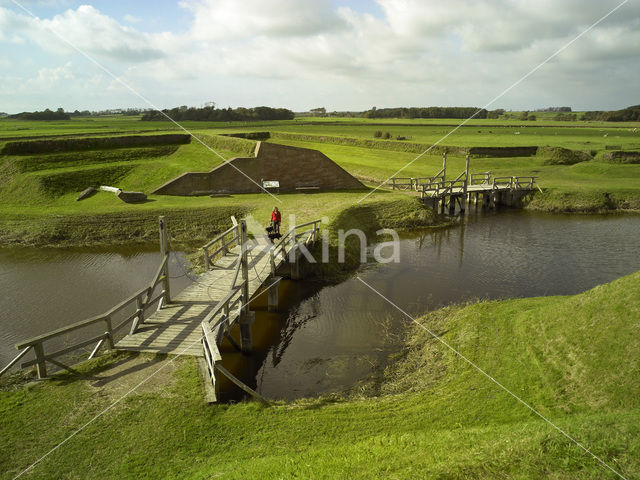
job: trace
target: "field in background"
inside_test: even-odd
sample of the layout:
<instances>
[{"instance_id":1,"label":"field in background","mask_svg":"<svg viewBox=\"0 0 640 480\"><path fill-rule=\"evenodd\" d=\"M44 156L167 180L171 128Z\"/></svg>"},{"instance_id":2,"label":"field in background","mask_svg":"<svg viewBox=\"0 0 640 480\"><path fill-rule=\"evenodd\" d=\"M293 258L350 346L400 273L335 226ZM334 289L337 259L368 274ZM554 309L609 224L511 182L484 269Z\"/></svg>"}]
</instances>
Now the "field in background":
<instances>
[{"instance_id":1,"label":"field in background","mask_svg":"<svg viewBox=\"0 0 640 480\"><path fill-rule=\"evenodd\" d=\"M441 119L417 120L301 118L296 120L252 123L185 122L184 126L214 149L214 153L194 139L188 144L86 150L26 155L0 154L0 241L14 243L23 235L37 243L37 238L28 233L62 216L78 219L97 214L115 214L120 218L158 215L164 212L219 207L221 211L233 206L262 216L275 201L267 195L239 195L227 198L150 196L146 203L135 205L125 204L111 194L102 192L82 202L76 202L77 195L87 187L105 184L148 194L161 185L187 171L208 171L230 158L252 155L254 141L221 137L215 134L268 131L273 137L268 141L320 150L352 174L374 187L393 175L421 177L433 175L442 168L442 151L448 150L448 177L452 178L464 169L464 153L471 151L471 172L491 172L496 176L509 175L536 176L545 193L536 195L529 208L568 211L640 210L640 163L626 163L610 158L612 151L640 152L640 135L635 124L511 120L473 120L445 138L462 121ZM185 133L169 122L142 122L137 118L116 116L49 122L0 120L0 150L9 142L43 137L47 139ZM340 204L344 196L355 199L364 194L323 193L302 195L300 205L317 205L316 215L321 216L327 210L321 206ZM546 146L532 156L510 156L508 148ZM419 154L441 139L441 143L415 161ZM55 227L56 235L65 240L64 227ZM491 147L503 150L497 153L478 150ZM288 213L298 210L292 204L285 204ZM96 231L90 230L85 236L88 243ZM388 194L378 191L373 198ZM142 235L130 232L138 240Z\"/></svg>"}]
</instances>

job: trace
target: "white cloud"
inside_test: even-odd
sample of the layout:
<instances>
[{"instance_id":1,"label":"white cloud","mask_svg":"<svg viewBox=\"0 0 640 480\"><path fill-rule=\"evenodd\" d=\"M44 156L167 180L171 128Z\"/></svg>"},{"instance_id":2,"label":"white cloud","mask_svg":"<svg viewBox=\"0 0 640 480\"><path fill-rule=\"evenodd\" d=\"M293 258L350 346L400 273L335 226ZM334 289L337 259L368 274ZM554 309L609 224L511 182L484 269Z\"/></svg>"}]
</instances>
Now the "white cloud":
<instances>
[{"instance_id":1,"label":"white cloud","mask_svg":"<svg viewBox=\"0 0 640 480\"><path fill-rule=\"evenodd\" d=\"M125 22L134 24L139 23L143 20L130 14L126 14L123 18Z\"/></svg>"},{"instance_id":2,"label":"white cloud","mask_svg":"<svg viewBox=\"0 0 640 480\"><path fill-rule=\"evenodd\" d=\"M66 55L74 50L69 44L76 46L89 54L116 61L145 61L165 55L162 49L162 35L150 35L119 24L116 20L103 14L90 5L83 5L74 10L68 10L50 19L38 19L0 7L0 31L9 31L19 35L25 36L45 50L60 55ZM59 37L65 38L66 42Z\"/></svg>"},{"instance_id":3,"label":"white cloud","mask_svg":"<svg viewBox=\"0 0 640 480\"><path fill-rule=\"evenodd\" d=\"M233 0L200 0L190 1L184 0L179 4L194 13L194 22L190 31L193 36L201 40L226 38L231 39L255 35L277 37L306 36L335 31L345 27L343 20L336 14L329 0L306 0L302 2L298 0L244 0L240 2Z\"/></svg>"},{"instance_id":4,"label":"white cloud","mask_svg":"<svg viewBox=\"0 0 640 480\"><path fill-rule=\"evenodd\" d=\"M54 88L65 88L66 85L76 77L71 70L72 62L68 62L61 66L53 68L41 68L38 72L37 76L27 81L25 85L26 90L35 90L38 92L47 92Z\"/></svg>"},{"instance_id":5,"label":"white cloud","mask_svg":"<svg viewBox=\"0 0 640 480\"><path fill-rule=\"evenodd\" d=\"M0 8L0 41L27 39L45 51L67 58L73 51L48 31L53 29L101 62L108 61L111 69L141 93L164 106L215 100L222 105L272 104L299 109L325 104L329 108L361 108L406 105L483 105L615 6L616 1L586 2L579 0L482 0L472 1L400 0L377 0L381 15L362 13L348 7L336 8L330 0L243 0L185 0L179 4L194 17L182 32L146 33L122 24L88 4L44 20L34 20L13 10ZM630 2L536 73L494 106L531 108L573 101L602 108L638 103L638 88L630 87L640 61L640 19L638 3ZM70 87L86 93L81 84L89 81L85 72L94 67L74 56L74 65L49 65L40 68L33 81L57 96L56 82L65 82L65 68L75 77L66 79ZM127 90L111 81L102 84L107 91L105 107L128 98L130 102L139 103ZM134 25L138 19L126 14L123 21ZM615 72L615 76L607 75L605 89L602 72Z\"/></svg>"}]
</instances>

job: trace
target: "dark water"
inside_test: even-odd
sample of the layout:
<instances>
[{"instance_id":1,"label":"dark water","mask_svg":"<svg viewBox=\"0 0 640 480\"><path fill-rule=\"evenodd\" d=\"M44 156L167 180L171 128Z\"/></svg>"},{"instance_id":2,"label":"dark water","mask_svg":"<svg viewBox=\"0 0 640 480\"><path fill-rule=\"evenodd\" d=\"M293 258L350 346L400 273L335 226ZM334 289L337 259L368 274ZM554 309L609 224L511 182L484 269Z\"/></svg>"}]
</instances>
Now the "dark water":
<instances>
[{"instance_id":1,"label":"dark water","mask_svg":"<svg viewBox=\"0 0 640 480\"><path fill-rule=\"evenodd\" d=\"M417 233L401 240L401 264L366 265L357 275L413 316L447 304L475 298L489 299L577 293L640 269L640 216L580 216L546 215L509 211L501 213L469 217L464 225L451 229ZM407 321L396 309L354 278L339 285L309 291L299 287L293 294L302 300L282 313L281 330L274 335L273 345L264 351L256 368L254 381L258 390L268 397L289 399L346 389L372 372L373 367L397 347L397 333Z\"/></svg>"},{"instance_id":2,"label":"dark water","mask_svg":"<svg viewBox=\"0 0 640 480\"><path fill-rule=\"evenodd\" d=\"M142 246L103 249L40 249L34 248L0 249L0 352L0 366L6 365L17 353L14 347L15 343L104 312L140 289L153 278L162 258L156 246ZM183 255L177 254L170 257L170 271L172 286L177 292L189 283L177 261Z\"/></svg>"}]
</instances>

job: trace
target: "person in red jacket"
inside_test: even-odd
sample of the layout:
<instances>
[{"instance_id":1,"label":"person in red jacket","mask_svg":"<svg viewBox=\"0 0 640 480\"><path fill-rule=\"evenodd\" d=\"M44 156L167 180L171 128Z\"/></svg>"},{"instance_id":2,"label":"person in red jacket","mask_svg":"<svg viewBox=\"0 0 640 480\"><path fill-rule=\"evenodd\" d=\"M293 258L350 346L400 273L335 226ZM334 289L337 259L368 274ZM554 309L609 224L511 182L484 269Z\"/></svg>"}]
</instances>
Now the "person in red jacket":
<instances>
[{"instance_id":1,"label":"person in red jacket","mask_svg":"<svg viewBox=\"0 0 640 480\"><path fill-rule=\"evenodd\" d=\"M274 208L271 214L271 224L273 228L273 233L281 233L279 232L281 221L281 214L277 207L274 207Z\"/></svg>"}]
</instances>

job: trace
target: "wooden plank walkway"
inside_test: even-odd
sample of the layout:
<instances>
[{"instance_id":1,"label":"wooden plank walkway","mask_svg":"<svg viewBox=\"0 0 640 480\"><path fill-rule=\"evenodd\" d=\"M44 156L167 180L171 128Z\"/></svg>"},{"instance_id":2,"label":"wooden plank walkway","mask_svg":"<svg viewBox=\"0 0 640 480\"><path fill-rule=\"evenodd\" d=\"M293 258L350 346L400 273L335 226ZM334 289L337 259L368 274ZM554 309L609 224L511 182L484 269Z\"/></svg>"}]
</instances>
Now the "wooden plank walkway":
<instances>
[{"instance_id":1,"label":"wooden plank walkway","mask_svg":"<svg viewBox=\"0 0 640 480\"><path fill-rule=\"evenodd\" d=\"M171 303L164 306L145 321L134 334L129 334L115 344L115 349L132 351L187 355L199 357L204 356L201 342L202 330L201 324L209 310L228 294L233 282L236 265L240 260L240 247L236 246L215 262L212 269L198 276L197 280L172 299ZM254 248L248 254L249 278L249 299L270 276L270 257L267 248ZM259 243L259 247L264 247L264 243Z\"/></svg>"}]
</instances>

